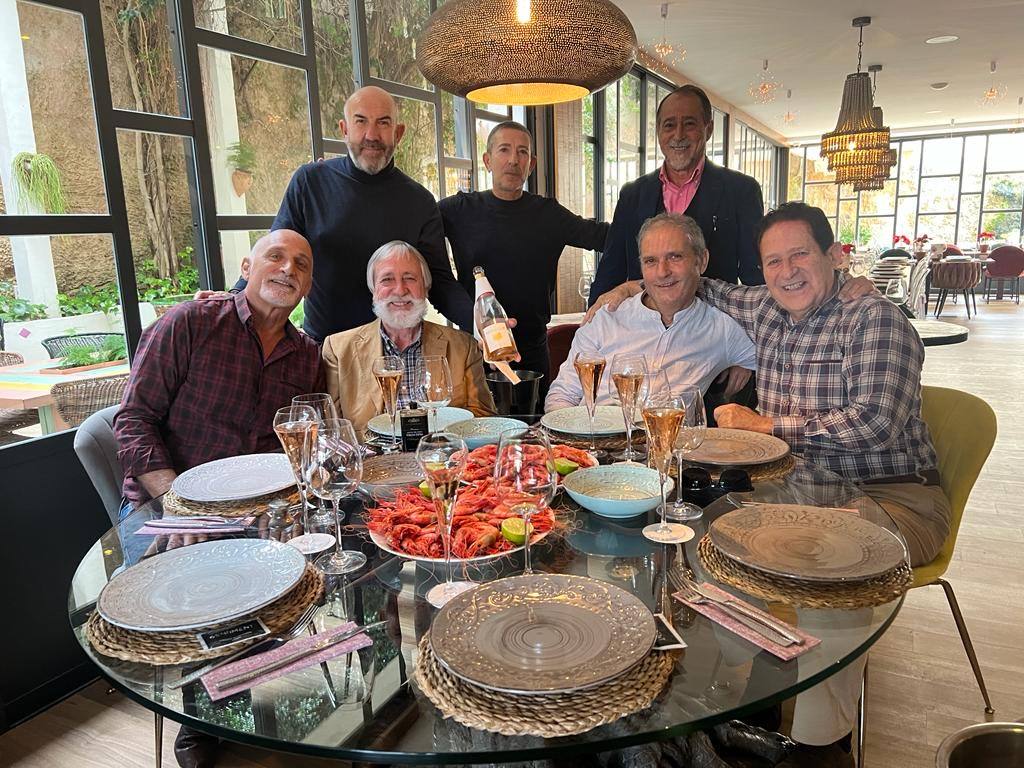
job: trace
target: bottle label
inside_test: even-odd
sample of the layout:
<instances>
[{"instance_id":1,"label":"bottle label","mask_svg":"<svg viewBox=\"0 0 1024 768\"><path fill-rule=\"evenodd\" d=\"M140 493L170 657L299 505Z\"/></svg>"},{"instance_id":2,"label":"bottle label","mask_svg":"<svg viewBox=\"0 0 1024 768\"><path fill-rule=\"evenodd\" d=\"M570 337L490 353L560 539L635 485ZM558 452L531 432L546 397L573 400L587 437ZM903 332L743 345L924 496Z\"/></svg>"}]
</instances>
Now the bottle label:
<instances>
[{"instance_id":1,"label":"bottle label","mask_svg":"<svg viewBox=\"0 0 1024 768\"><path fill-rule=\"evenodd\" d=\"M506 324L502 323L493 323L483 329L484 341L485 345L489 351L493 351L509 347L513 345L511 334Z\"/></svg>"},{"instance_id":2,"label":"bottle label","mask_svg":"<svg viewBox=\"0 0 1024 768\"><path fill-rule=\"evenodd\" d=\"M416 450L420 439L428 433L428 416L426 411L422 409L412 410L408 409L400 412L401 432L403 451L412 452Z\"/></svg>"}]
</instances>

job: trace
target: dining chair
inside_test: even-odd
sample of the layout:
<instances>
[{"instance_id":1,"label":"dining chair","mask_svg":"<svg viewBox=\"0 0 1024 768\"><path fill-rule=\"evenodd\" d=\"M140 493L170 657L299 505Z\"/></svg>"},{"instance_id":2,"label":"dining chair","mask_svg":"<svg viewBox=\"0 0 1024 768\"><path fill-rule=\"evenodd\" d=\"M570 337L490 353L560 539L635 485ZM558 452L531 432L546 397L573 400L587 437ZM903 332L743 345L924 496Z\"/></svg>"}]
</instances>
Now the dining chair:
<instances>
[{"instance_id":1,"label":"dining chair","mask_svg":"<svg viewBox=\"0 0 1024 768\"><path fill-rule=\"evenodd\" d=\"M117 455L118 447L113 430L113 419L121 405L112 405L97 411L86 418L78 429L74 439L74 449L77 456L99 496L113 525L117 525L122 501L123 471Z\"/></svg>"},{"instance_id":2,"label":"dining chair","mask_svg":"<svg viewBox=\"0 0 1024 768\"><path fill-rule=\"evenodd\" d=\"M987 255L994 261L985 268L984 287L985 301L989 301L993 281L998 281L997 298L1001 298L1006 283L1010 283L1011 295L1019 305L1020 301L1020 281L1024 268L1024 250L1015 246L1005 245L997 248Z\"/></svg>"},{"instance_id":3,"label":"dining chair","mask_svg":"<svg viewBox=\"0 0 1024 768\"><path fill-rule=\"evenodd\" d=\"M579 324L569 323L555 326L547 329L547 337L549 353L549 382L555 379L561 366L568 357L572 342Z\"/></svg>"},{"instance_id":4,"label":"dining chair","mask_svg":"<svg viewBox=\"0 0 1024 768\"><path fill-rule=\"evenodd\" d=\"M129 373L115 376L79 380L54 384L51 391L57 411L70 428L78 427L92 414L101 409L120 403L129 378Z\"/></svg>"},{"instance_id":5,"label":"dining chair","mask_svg":"<svg viewBox=\"0 0 1024 768\"><path fill-rule=\"evenodd\" d=\"M922 386L922 417L928 427L936 453L941 487L949 500L951 509L950 531L937 556L930 562L914 568L911 589L937 585L942 587L985 704L985 714L993 714L994 710L970 636L951 584L943 578L951 562L964 512L971 492L993 446L997 431L996 417L991 407L982 399L972 394L950 388ZM859 711L857 766L862 768L864 751L864 704L867 693L867 668L866 666Z\"/></svg>"},{"instance_id":6,"label":"dining chair","mask_svg":"<svg viewBox=\"0 0 1024 768\"><path fill-rule=\"evenodd\" d=\"M971 316L971 302L973 298L975 315L977 311L975 289L982 280L982 266L979 262L967 261L938 261L931 265L930 283L931 288L939 290L939 294L936 303L935 317L938 317L944 307L946 299L952 291L954 298L957 293L962 293L965 300L965 306L969 320Z\"/></svg>"},{"instance_id":7,"label":"dining chair","mask_svg":"<svg viewBox=\"0 0 1024 768\"><path fill-rule=\"evenodd\" d=\"M71 348L101 349L108 338L124 338L124 334L114 333L83 333L50 337L41 341L41 345L45 348L51 359L64 357Z\"/></svg>"},{"instance_id":8,"label":"dining chair","mask_svg":"<svg viewBox=\"0 0 1024 768\"><path fill-rule=\"evenodd\" d=\"M14 409L0 408L0 445L26 439L13 433L15 430L24 428L39 423L38 412L34 409ZM19 353L7 351L0 351L0 367L22 364L25 362L24 357Z\"/></svg>"}]
</instances>

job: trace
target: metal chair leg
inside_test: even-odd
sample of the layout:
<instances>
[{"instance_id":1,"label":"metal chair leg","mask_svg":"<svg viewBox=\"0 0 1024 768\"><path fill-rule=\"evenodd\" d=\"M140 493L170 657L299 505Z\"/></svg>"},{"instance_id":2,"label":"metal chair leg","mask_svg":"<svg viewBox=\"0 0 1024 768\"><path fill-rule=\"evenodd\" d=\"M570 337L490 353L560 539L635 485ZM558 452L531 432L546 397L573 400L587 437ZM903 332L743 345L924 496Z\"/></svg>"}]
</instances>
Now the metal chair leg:
<instances>
[{"instance_id":1,"label":"metal chair leg","mask_svg":"<svg viewBox=\"0 0 1024 768\"><path fill-rule=\"evenodd\" d=\"M163 723L163 715L154 712L155 758L155 764L156 768L161 768L162 764Z\"/></svg>"},{"instance_id":2,"label":"metal chair leg","mask_svg":"<svg viewBox=\"0 0 1024 768\"><path fill-rule=\"evenodd\" d=\"M868 688L868 660L865 664L862 680L861 695L858 703L857 724L857 743L856 768L864 768L866 736L866 699Z\"/></svg>"},{"instance_id":3,"label":"metal chair leg","mask_svg":"<svg viewBox=\"0 0 1024 768\"><path fill-rule=\"evenodd\" d=\"M973 287L970 291L971 299L974 311L975 316L977 316L976 292ZM965 304L966 302L966 296L965 298Z\"/></svg>"},{"instance_id":4,"label":"metal chair leg","mask_svg":"<svg viewBox=\"0 0 1024 768\"><path fill-rule=\"evenodd\" d=\"M951 585L940 577L937 581L943 588L961 638L985 703L985 714L993 714L994 712L977 657L964 620Z\"/></svg>"}]
</instances>

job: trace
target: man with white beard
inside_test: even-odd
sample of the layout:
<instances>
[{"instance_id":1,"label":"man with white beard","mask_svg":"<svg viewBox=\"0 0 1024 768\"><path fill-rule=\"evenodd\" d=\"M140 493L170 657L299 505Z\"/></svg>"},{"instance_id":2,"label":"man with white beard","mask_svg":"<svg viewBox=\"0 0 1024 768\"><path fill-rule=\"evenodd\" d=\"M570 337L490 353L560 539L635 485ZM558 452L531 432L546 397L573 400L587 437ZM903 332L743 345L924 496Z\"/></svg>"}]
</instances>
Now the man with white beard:
<instances>
[{"instance_id":1,"label":"man with white beard","mask_svg":"<svg viewBox=\"0 0 1024 768\"><path fill-rule=\"evenodd\" d=\"M362 326L328 336L322 344L328 390L342 416L351 420L358 431L364 429L369 419L383 411L382 395L374 382L372 367L376 358L389 355L401 358L404 370L399 397L399 408L423 398L418 389L423 380L423 358L430 356L443 356L448 360L453 384L452 406L467 408L477 416L495 415L494 402L486 384L481 350L473 337L454 329L423 320L428 309L426 297L431 285L431 273L425 259L416 248L404 241L396 240L384 244L375 251L367 264L366 281L373 298L372 309L378 319Z\"/></svg>"}]
</instances>

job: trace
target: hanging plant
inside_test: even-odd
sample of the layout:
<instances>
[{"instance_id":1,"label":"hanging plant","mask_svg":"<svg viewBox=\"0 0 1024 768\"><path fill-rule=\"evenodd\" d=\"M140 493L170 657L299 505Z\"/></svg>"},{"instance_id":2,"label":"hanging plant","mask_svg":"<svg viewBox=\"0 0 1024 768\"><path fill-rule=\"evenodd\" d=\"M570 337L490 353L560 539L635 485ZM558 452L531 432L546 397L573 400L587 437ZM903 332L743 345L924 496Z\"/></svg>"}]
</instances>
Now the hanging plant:
<instances>
[{"instance_id":1,"label":"hanging plant","mask_svg":"<svg viewBox=\"0 0 1024 768\"><path fill-rule=\"evenodd\" d=\"M257 164L255 148L246 142L240 140L229 145L228 150L227 162L232 169L232 185L237 196L242 197L252 185L252 176Z\"/></svg>"},{"instance_id":2,"label":"hanging plant","mask_svg":"<svg viewBox=\"0 0 1024 768\"><path fill-rule=\"evenodd\" d=\"M69 209L68 199L62 184L60 172L52 158L42 153L20 152L14 158L12 164L12 175L18 190L19 209L24 213L33 206L49 214L66 214Z\"/></svg>"}]
</instances>

